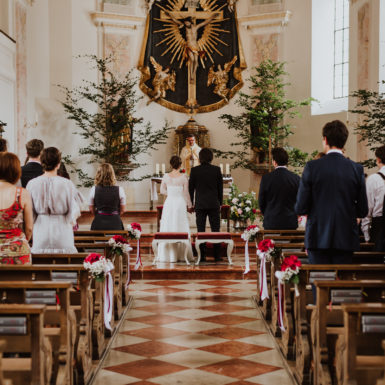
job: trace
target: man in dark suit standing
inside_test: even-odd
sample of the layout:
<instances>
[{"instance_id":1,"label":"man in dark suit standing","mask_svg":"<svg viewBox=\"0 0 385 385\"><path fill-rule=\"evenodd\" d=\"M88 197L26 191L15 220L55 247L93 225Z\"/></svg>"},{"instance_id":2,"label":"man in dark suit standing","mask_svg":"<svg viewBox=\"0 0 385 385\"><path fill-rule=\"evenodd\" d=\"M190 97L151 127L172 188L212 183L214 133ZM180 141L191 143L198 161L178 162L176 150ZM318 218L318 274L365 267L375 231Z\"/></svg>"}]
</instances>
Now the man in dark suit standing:
<instances>
[{"instance_id":1,"label":"man in dark suit standing","mask_svg":"<svg viewBox=\"0 0 385 385\"><path fill-rule=\"evenodd\" d=\"M336 120L326 124L322 129L323 145L326 155L319 159L308 162L305 167L300 183L295 209L298 215L308 215L305 238L305 245L308 252L309 262L313 264L338 264L351 263L353 251L359 250L359 232L357 219L365 217L368 212L368 208L363 167L345 157L342 151L348 137L348 130L343 122Z\"/></svg>"},{"instance_id":2,"label":"man in dark suit standing","mask_svg":"<svg viewBox=\"0 0 385 385\"><path fill-rule=\"evenodd\" d=\"M191 199L193 203L196 214L196 222L198 232L205 232L207 216L209 220L211 231L216 232L220 232L220 209L223 199L223 181L221 172L219 167L211 165L213 158L213 154L211 150L207 148L203 148L199 153L199 157L200 165L192 168L189 181L189 191ZM220 259L219 251L220 249L220 244L214 244L214 256L216 261ZM201 244L201 261L205 261L205 245Z\"/></svg>"},{"instance_id":3,"label":"man in dark suit standing","mask_svg":"<svg viewBox=\"0 0 385 385\"><path fill-rule=\"evenodd\" d=\"M21 184L24 189L29 181L34 178L38 177L44 173L43 168L40 162L40 154L44 147L44 143L38 139L33 139L26 143L27 159L27 163L20 169L22 170L21 177Z\"/></svg>"},{"instance_id":4,"label":"man in dark suit standing","mask_svg":"<svg viewBox=\"0 0 385 385\"><path fill-rule=\"evenodd\" d=\"M259 208L264 216L263 225L264 229L273 230L296 229L298 226L298 218L294 209L300 180L299 176L295 174L287 169L288 161L288 155L284 148L278 147L272 150L273 165L276 170L263 176L261 181L259 193Z\"/></svg>"}]
</instances>

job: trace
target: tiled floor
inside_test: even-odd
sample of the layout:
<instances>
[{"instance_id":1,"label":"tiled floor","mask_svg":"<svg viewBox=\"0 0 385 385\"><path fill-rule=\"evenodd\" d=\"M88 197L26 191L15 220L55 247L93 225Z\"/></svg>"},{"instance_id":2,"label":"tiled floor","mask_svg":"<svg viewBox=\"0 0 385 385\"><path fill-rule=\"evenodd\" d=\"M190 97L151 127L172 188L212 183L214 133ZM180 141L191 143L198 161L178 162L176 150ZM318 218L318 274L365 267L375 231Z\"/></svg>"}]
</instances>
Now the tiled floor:
<instances>
[{"instance_id":1,"label":"tiled floor","mask_svg":"<svg viewBox=\"0 0 385 385\"><path fill-rule=\"evenodd\" d=\"M246 280L242 281L206 280L192 281L170 280L160 281L138 281L132 284L133 306L129 311L96 378L93 385L129 385L220 385L224 384L237 385L269 384L294 385L283 367L282 359L274 347L273 340L267 332L250 298L255 286L255 281Z\"/></svg>"}]
</instances>

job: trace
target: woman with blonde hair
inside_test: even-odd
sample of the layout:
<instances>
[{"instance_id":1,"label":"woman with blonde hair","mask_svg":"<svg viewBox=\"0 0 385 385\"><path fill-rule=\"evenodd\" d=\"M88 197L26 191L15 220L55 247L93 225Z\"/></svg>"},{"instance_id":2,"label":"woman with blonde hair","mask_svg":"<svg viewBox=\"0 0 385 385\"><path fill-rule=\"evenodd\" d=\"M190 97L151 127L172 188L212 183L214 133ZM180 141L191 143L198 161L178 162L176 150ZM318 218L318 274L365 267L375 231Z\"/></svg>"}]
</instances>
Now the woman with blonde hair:
<instances>
[{"instance_id":1,"label":"woman with blonde hair","mask_svg":"<svg viewBox=\"0 0 385 385\"><path fill-rule=\"evenodd\" d=\"M123 188L116 185L116 177L112 166L108 163L104 163L99 166L95 178L95 186L93 186L90 192L89 203L90 212L95 216L91 226L91 230L123 230L124 228L120 215L124 213L126 202L126 197Z\"/></svg>"},{"instance_id":2,"label":"woman with blonde hair","mask_svg":"<svg viewBox=\"0 0 385 385\"><path fill-rule=\"evenodd\" d=\"M21 168L19 159L15 154L6 152L0 154L0 264L31 264L30 249L28 243L32 235L33 222L32 203L29 192L23 188L14 186L21 176Z\"/></svg>"}]
</instances>

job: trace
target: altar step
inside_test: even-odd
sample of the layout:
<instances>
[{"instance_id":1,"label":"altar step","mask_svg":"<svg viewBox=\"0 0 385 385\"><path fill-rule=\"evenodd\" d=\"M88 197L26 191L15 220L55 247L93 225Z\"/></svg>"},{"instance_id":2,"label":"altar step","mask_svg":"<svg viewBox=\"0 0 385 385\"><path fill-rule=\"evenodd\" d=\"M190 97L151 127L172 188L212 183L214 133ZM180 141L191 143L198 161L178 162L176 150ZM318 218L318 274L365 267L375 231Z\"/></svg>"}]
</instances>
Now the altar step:
<instances>
[{"instance_id":1,"label":"altar step","mask_svg":"<svg viewBox=\"0 0 385 385\"><path fill-rule=\"evenodd\" d=\"M197 266L181 264L161 264L157 266L146 265L136 271L131 271L132 280L157 280L159 279L176 280L180 279L187 280L222 279L223 280L240 280L245 279L249 280L256 279L256 265L251 265L251 271L246 275L244 275L244 267L239 265L232 265L222 264L208 264Z\"/></svg>"}]
</instances>

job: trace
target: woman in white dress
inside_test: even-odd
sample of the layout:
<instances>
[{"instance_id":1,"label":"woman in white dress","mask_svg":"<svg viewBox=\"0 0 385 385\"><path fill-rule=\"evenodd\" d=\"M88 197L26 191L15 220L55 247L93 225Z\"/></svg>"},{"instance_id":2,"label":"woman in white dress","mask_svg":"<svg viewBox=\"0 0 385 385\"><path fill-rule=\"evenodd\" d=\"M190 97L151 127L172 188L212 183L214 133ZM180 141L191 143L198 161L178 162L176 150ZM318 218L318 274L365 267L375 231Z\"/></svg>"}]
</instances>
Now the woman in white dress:
<instances>
[{"instance_id":1,"label":"woman in white dress","mask_svg":"<svg viewBox=\"0 0 385 385\"><path fill-rule=\"evenodd\" d=\"M186 175L180 169L182 162L180 156L173 156L170 161L172 171L163 177L160 189L160 193L167 196L163 206L163 210L160 225L160 232L186 232L190 234L189 222L187 215L187 208L191 208L192 206L188 190L188 180ZM179 244L160 244L158 252L160 262L176 262L179 260L184 260L184 249L185 245ZM192 257L191 251L188 256Z\"/></svg>"},{"instance_id":2,"label":"woman in white dress","mask_svg":"<svg viewBox=\"0 0 385 385\"><path fill-rule=\"evenodd\" d=\"M43 150L41 154L41 162L44 170L44 174L29 181L26 187L32 196L34 220L32 253L77 253L74 242L73 226L80 215L80 204L82 200L81 194L77 190L71 181L63 177L57 175L57 171L60 166L61 158L61 153L56 147L50 147Z\"/></svg>"}]
</instances>

